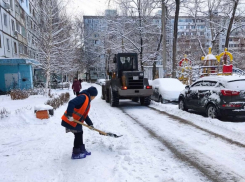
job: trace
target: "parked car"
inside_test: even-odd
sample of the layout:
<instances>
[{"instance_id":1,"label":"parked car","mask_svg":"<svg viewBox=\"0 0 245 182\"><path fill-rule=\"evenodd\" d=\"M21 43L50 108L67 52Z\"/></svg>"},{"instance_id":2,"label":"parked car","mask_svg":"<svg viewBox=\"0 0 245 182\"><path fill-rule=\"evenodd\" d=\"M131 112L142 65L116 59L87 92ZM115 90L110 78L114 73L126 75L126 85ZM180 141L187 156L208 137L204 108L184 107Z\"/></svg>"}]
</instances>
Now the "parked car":
<instances>
[{"instance_id":1,"label":"parked car","mask_svg":"<svg viewBox=\"0 0 245 182\"><path fill-rule=\"evenodd\" d=\"M179 96L179 109L184 110L192 109L198 111L205 113L207 117L216 118L229 115L237 116L236 115L245 115L245 76L211 76L209 77L204 77L199 79L194 83L190 86L186 86Z\"/></svg>"},{"instance_id":2,"label":"parked car","mask_svg":"<svg viewBox=\"0 0 245 182\"><path fill-rule=\"evenodd\" d=\"M105 84L106 79L97 79L95 83L101 85Z\"/></svg>"},{"instance_id":3,"label":"parked car","mask_svg":"<svg viewBox=\"0 0 245 182\"><path fill-rule=\"evenodd\" d=\"M163 103L176 101L177 103L179 96L180 92L185 88L185 85L177 79L173 78L160 78L153 80L151 83L153 89L153 93L151 97L152 100Z\"/></svg>"}]
</instances>

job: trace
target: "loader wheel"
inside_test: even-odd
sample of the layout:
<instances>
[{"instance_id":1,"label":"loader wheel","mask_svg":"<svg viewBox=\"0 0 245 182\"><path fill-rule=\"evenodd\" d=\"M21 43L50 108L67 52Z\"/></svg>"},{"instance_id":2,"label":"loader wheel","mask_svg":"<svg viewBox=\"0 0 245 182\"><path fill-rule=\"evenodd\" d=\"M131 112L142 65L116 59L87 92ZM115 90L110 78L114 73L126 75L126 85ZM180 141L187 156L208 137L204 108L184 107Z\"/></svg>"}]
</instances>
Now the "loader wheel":
<instances>
[{"instance_id":1,"label":"loader wheel","mask_svg":"<svg viewBox=\"0 0 245 182\"><path fill-rule=\"evenodd\" d=\"M111 89L110 90L110 105L113 107L117 107L119 104L119 99L118 92L114 91Z\"/></svg>"},{"instance_id":2,"label":"loader wheel","mask_svg":"<svg viewBox=\"0 0 245 182\"><path fill-rule=\"evenodd\" d=\"M101 99L104 100L105 100L105 95L103 86L102 85L102 90Z\"/></svg>"},{"instance_id":3,"label":"loader wheel","mask_svg":"<svg viewBox=\"0 0 245 182\"><path fill-rule=\"evenodd\" d=\"M141 105L147 106L150 105L151 99L150 101L150 96L146 97L141 97L140 100Z\"/></svg>"},{"instance_id":4,"label":"loader wheel","mask_svg":"<svg viewBox=\"0 0 245 182\"><path fill-rule=\"evenodd\" d=\"M109 90L107 88L105 95L105 100L108 104L110 100L109 95Z\"/></svg>"},{"instance_id":5,"label":"loader wheel","mask_svg":"<svg viewBox=\"0 0 245 182\"><path fill-rule=\"evenodd\" d=\"M105 100L105 95L102 91L101 98L103 100Z\"/></svg>"}]
</instances>

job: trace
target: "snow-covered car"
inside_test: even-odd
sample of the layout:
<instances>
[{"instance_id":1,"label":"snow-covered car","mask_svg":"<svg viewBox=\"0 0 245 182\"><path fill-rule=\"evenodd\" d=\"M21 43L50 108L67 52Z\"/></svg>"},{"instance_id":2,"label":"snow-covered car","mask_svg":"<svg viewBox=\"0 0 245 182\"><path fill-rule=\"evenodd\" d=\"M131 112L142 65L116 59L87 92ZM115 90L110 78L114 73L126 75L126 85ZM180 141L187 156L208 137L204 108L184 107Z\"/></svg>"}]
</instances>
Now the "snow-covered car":
<instances>
[{"instance_id":1,"label":"snow-covered car","mask_svg":"<svg viewBox=\"0 0 245 182\"><path fill-rule=\"evenodd\" d=\"M245 76L210 76L204 77L199 79L194 83L190 86L186 86L185 90L180 93L179 100L179 109L184 110L192 109L201 112L206 113L207 117L216 118L231 115L235 116L240 115L245 115Z\"/></svg>"},{"instance_id":2,"label":"snow-covered car","mask_svg":"<svg viewBox=\"0 0 245 182\"><path fill-rule=\"evenodd\" d=\"M100 85L104 85L106 81L106 79L97 79L95 83Z\"/></svg>"},{"instance_id":3,"label":"snow-covered car","mask_svg":"<svg viewBox=\"0 0 245 182\"><path fill-rule=\"evenodd\" d=\"M153 80L151 84L153 89L153 93L151 97L152 100L163 103L169 102L178 101L179 95L182 90L184 90L185 86L184 84L177 79L173 78L159 78L154 80Z\"/></svg>"},{"instance_id":4,"label":"snow-covered car","mask_svg":"<svg viewBox=\"0 0 245 182\"><path fill-rule=\"evenodd\" d=\"M245 76L245 71L241 69L237 68L233 68L232 70L233 76L234 74L240 76Z\"/></svg>"}]
</instances>

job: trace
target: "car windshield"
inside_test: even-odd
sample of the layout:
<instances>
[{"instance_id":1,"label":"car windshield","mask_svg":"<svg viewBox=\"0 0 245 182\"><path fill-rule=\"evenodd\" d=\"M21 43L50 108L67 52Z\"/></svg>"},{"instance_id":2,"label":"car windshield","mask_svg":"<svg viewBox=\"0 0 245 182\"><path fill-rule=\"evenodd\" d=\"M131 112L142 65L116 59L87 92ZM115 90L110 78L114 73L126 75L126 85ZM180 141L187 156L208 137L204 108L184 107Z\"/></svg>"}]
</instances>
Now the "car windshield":
<instances>
[{"instance_id":1,"label":"car windshield","mask_svg":"<svg viewBox=\"0 0 245 182\"><path fill-rule=\"evenodd\" d=\"M241 79L243 80L233 80L228 82L227 87L227 88L232 89L234 89L245 90L245 79Z\"/></svg>"},{"instance_id":2,"label":"car windshield","mask_svg":"<svg viewBox=\"0 0 245 182\"><path fill-rule=\"evenodd\" d=\"M135 57L131 56L127 56L125 57L120 57L120 62L122 66L122 69L125 70L130 70L134 69L132 70L136 69L136 62Z\"/></svg>"}]
</instances>

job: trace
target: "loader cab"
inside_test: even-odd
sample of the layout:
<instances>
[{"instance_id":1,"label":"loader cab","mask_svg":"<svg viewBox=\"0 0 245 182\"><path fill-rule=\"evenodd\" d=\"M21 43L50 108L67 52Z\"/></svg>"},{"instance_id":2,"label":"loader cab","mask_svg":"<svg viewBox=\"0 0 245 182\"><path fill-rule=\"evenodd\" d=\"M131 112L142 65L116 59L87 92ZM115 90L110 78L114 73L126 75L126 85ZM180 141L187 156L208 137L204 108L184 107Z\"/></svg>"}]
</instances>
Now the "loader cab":
<instances>
[{"instance_id":1,"label":"loader cab","mask_svg":"<svg viewBox=\"0 0 245 182\"><path fill-rule=\"evenodd\" d=\"M120 78L121 78L123 71L138 71L138 64L137 53L119 53L115 55L114 62L116 63L117 71L117 77Z\"/></svg>"}]
</instances>

